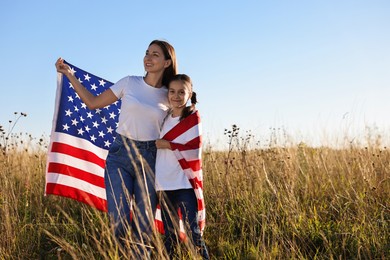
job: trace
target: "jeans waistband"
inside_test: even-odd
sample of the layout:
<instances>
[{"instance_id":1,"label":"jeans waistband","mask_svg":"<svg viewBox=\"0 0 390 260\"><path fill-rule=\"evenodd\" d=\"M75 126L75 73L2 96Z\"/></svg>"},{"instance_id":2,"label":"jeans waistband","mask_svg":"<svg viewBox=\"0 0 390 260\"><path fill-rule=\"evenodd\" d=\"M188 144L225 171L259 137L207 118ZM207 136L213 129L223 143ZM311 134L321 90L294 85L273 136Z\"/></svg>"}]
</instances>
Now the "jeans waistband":
<instances>
[{"instance_id":1,"label":"jeans waistband","mask_svg":"<svg viewBox=\"0 0 390 260\"><path fill-rule=\"evenodd\" d=\"M133 145L139 149L145 149L154 148L156 147L155 140L146 141L142 141L134 140L118 134L117 138L119 138L124 141L126 141L127 144L131 146L132 145Z\"/></svg>"}]
</instances>

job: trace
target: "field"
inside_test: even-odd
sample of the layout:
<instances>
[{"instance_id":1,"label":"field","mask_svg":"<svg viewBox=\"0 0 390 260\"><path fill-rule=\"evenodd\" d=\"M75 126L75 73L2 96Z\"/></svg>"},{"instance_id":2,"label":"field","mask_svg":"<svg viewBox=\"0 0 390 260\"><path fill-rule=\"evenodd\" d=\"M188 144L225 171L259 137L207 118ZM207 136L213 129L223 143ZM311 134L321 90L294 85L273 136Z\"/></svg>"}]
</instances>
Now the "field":
<instances>
[{"instance_id":1,"label":"field","mask_svg":"<svg viewBox=\"0 0 390 260\"><path fill-rule=\"evenodd\" d=\"M212 259L390 259L389 221L390 217L390 148L382 146L380 142L371 142L368 146L351 145L338 149L323 147L310 147L302 143L289 145L275 141L257 149L250 136L240 136L238 127L234 126L224 134L229 147L226 151L217 151L205 146L203 157L205 178L205 196L207 208L207 222L205 237ZM46 141L34 139L26 134L8 135L6 140L4 130L0 158L0 259L117 259L118 255L108 224L106 215L75 201L55 196L44 196L46 156ZM180 253L183 259L189 258L192 252L184 249ZM162 247L158 247L155 259L162 259Z\"/></svg>"}]
</instances>

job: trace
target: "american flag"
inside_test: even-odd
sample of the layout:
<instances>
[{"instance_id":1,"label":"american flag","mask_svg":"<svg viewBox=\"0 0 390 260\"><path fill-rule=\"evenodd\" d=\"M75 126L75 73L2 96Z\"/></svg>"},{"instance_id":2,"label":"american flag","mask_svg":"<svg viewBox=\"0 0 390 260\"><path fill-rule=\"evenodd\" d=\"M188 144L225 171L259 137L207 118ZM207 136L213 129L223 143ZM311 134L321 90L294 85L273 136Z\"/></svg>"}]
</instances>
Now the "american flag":
<instances>
[{"instance_id":1,"label":"american flag","mask_svg":"<svg viewBox=\"0 0 390 260\"><path fill-rule=\"evenodd\" d=\"M103 211L107 211L106 193L105 189L104 176L105 161L108 153L108 149L115 139L121 104L120 100L101 109L89 110L79 97L67 78L58 73L57 84L57 89L54 115L47 160L45 196L51 194L70 198L79 201ZM98 95L114 84L85 71L71 64L64 62L69 65L76 78L94 95ZM158 204L155 216L155 223L157 231L163 234L164 230L161 215L161 210ZM182 221L180 221L181 236L184 237L184 227Z\"/></svg>"},{"instance_id":2,"label":"american flag","mask_svg":"<svg viewBox=\"0 0 390 260\"><path fill-rule=\"evenodd\" d=\"M110 146L115 139L121 101L118 101L101 109L89 110L76 93L68 79L60 74L58 74L55 110L48 154L46 173L46 185L45 194L52 194L71 198L87 204L103 211L107 210L104 177L105 160ZM98 95L111 86L113 83L87 72L68 63L77 79L94 95Z\"/></svg>"}]
</instances>

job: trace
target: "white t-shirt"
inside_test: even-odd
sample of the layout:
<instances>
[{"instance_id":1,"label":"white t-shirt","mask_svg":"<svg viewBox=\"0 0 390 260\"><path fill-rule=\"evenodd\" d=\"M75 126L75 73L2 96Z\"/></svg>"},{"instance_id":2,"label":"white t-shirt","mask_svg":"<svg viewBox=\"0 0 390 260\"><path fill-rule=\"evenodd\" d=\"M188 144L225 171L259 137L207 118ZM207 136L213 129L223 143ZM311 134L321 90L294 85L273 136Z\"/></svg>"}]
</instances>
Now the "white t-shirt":
<instances>
[{"instance_id":1,"label":"white t-shirt","mask_svg":"<svg viewBox=\"0 0 390 260\"><path fill-rule=\"evenodd\" d=\"M170 190L187 189L191 189L192 187L187 177L183 171L177 159L172 150L168 149L157 149L156 168L156 190ZM163 126L161 130L160 137L161 138L170 130L179 123L179 117L172 117L170 114L166 119ZM180 136L174 141L180 143L184 143L187 141L185 140L180 141Z\"/></svg>"},{"instance_id":2,"label":"white t-shirt","mask_svg":"<svg viewBox=\"0 0 390 260\"><path fill-rule=\"evenodd\" d=\"M159 137L160 127L168 109L167 87L155 88L147 84L144 80L142 76L128 76L123 78L113 85L111 89L118 98L122 100L120 115L116 132L131 139L139 141L146 141L155 140Z\"/></svg>"}]
</instances>

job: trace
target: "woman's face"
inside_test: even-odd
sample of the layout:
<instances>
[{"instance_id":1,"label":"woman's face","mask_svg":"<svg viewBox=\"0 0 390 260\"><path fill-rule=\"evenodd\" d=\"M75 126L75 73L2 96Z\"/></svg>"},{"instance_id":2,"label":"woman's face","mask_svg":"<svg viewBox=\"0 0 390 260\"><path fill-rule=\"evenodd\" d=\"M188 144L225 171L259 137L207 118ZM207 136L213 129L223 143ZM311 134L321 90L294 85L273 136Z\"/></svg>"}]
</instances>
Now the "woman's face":
<instances>
[{"instance_id":1,"label":"woman's face","mask_svg":"<svg viewBox=\"0 0 390 260\"><path fill-rule=\"evenodd\" d=\"M155 44L151 44L146 51L144 58L144 65L145 71L151 73L156 72L160 72L162 71L171 64L171 60L166 60L162 50L161 47Z\"/></svg>"},{"instance_id":2,"label":"woman's face","mask_svg":"<svg viewBox=\"0 0 390 260\"><path fill-rule=\"evenodd\" d=\"M168 90L168 99L172 109L181 109L185 107L189 99L191 94L189 88L180 80L175 80L171 82L170 82Z\"/></svg>"}]
</instances>

